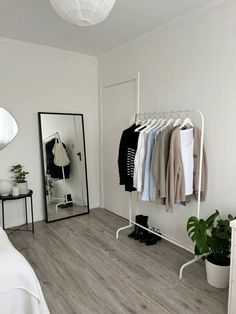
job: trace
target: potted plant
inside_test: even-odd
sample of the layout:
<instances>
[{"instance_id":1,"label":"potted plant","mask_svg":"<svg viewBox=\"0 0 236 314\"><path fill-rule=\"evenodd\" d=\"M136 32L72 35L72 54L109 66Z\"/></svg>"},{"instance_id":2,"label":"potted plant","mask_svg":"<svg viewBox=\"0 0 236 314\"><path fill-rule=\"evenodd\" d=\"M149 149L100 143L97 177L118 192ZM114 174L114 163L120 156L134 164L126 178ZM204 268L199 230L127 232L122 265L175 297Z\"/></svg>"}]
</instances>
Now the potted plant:
<instances>
[{"instance_id":1,"label":"potted plant","mask_svg":"<svg viewBox=\"0 0 236 314\"><path fill-rule=\"evenodd\" d=\"M20 164L16 165L13 165L10 170L13 172L14 176L14 180L17 184L19 187L20 194L27 194L28 192L28 185L26 179L26 175L30 173L29 172L23 171L23 166Z\"/></svg>"},{"instance_id":2,"label":"potted plant","mask_svg":"<svg viewBox=\"0 0 236 314\"><path fill-rule=\"evenodd\" d=\"M230 255L231 241L231 234L230 221L234 219L232 215L228 215L227 219L221 219L220 216L219 211L217 211L205 220L193 216L188 219L187 226L187 231L189 236L195 244L195 256L203 255L203 259L205 259L207 279L208 283L213 286L219 288L226 288L229 283Z\"/></svg>"}]
</instances>

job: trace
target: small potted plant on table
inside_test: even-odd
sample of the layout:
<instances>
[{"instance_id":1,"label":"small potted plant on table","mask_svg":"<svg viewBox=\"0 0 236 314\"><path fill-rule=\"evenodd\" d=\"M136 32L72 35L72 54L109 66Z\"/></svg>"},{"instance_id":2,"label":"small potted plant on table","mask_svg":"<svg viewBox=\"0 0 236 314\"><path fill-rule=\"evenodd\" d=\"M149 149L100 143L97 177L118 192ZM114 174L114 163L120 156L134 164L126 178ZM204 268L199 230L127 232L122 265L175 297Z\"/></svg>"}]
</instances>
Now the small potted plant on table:
<instances>
[{"instance_id":1,"label":"small potted plant on table","mask_svg":"<svg viewBox=\"0 0 236 314\"><path fill-rule=\"evenodd\" d=\"M205 258L207 279L208 283L215 287L220 288L226 288L229 283L230 255L231 239L231 234L230 221L234 219L232 215L228 215L227 219L221 219L220 216L219 211L217 211L206 220L200 219L194 216L190 217L187 223L187 230L189 236L195 244L195 256L203 255L204 260Z\"/></svg>"},{"instance_id":2,"label":"small potted plant on table","mask_svg":"<svg viewBox=\"0 0 236 314\"><path fill-rule=\"evenodd\" d=\"M20 194L27 194L29 190L28 189L28 185L26 179L26 175L30 173L29 172L23 171L23 166L19 164L17 165L13 165L11 168L11 172L13 172L14 176L14 180L17 184L19 187Z\"/></svg>"}]
</instances>

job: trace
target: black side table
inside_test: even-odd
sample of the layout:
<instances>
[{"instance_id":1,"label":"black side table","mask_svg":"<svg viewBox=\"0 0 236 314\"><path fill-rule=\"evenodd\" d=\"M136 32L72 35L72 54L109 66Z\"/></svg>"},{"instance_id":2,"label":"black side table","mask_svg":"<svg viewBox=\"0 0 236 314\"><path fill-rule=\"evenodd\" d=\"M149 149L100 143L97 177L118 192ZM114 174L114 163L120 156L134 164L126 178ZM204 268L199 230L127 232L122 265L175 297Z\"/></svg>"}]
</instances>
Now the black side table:
<instances>
[{"instance_id":1,"label":"black side table","mask_svg":"<svg viewBox=\"0 0 236 314\"><path fill-rule=\"evenodd\" d=\"M2 219L3 229L7 231L8 230L13 231L7 234L9 235L19 230L22 231L32 231L33 234L34 232L34 226L33 207L33 200L32 198L33 192L32 190L28 190L30 191L26 194L20 194L20 195L15 197L10 195L6 196L0 196L0 199L2 203ZM24 199L26 223L16 228L9 228L5 229L5 207L4 205L5 201L19 200L20 199ZM28 224L28 217L27 198L30 198L31 208L32 225L32 229L30 230L26 229L20 230L23 226L27 226Z\"/></svg>"}]
</instances>

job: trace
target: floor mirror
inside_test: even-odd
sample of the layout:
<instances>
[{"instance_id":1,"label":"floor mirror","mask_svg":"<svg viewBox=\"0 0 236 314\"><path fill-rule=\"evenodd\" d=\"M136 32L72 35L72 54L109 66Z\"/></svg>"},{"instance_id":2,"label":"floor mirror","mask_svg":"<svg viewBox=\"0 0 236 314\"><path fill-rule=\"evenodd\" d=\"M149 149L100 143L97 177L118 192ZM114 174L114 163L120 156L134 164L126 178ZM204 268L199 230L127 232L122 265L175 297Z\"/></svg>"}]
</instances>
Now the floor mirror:
<instances>
[{"instance_id":1,"label":"floor mirror","mask_svg":"<svg viewBox=\"0 0 236 314\"><path fill-rule=\"evenodd\" d=\"M78 114L66 113L38 112L39 123L39 127L42 167L44 196L45 200L46 218L46 222L51 222L90 213L89 212L89 199L87 173L86 153L83 114Z\"/></svg>"}]
</instances>

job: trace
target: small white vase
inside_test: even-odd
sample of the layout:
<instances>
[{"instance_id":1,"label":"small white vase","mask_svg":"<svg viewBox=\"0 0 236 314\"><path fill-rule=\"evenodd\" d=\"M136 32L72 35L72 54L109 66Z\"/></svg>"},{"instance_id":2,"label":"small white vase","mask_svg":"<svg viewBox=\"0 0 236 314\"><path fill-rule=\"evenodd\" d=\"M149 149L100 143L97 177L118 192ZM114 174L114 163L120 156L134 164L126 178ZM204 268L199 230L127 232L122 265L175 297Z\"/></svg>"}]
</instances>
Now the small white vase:
<instances>
[{"instance_id":1,"label":"small white vase","mask_svg":"<svg viewBox=\"0 0 236 314\"><path fill-rule=\"evenodd\" d=\"M12 185L10 182L11 181L4 180L0 180L0 195L3 196L8 196L10 194Z\"/></svg>"},{"instance_id":2,"label":"small white vase","mask_svg":"<svg viewBox=\"0 0 236 314\"><path fill-rule=\"evenodd\" d=\"M17 183L18 187L19 185L19 190L20 194L27 194L29 192L28 187L28 183L27 182L23 182L21 183Z\"/></svg>"},{"instance_id":3,"label":"small white vase","mask_svg":"<svg viewBox=\"0 0 236 314\"><path fill-rule=\"evenodd\" d=\"M14 185L13 187L12 185L12 196L15 197L19 196L20 194L20 190L18 185Z\"/></svg>"},{"instance_id":4,"label":"small white vase","mask_svg":"<svg viewBox=\"0 0 236 314\"><path fill-rule=\"evenodd\" d=\"M206 259L205 261L206 267L207 280L209 284L217 288L227 288L229 284L229 279L230 265L228 266L222 266L216 265L210 262Z\"/></svg>"}]
</instances>

